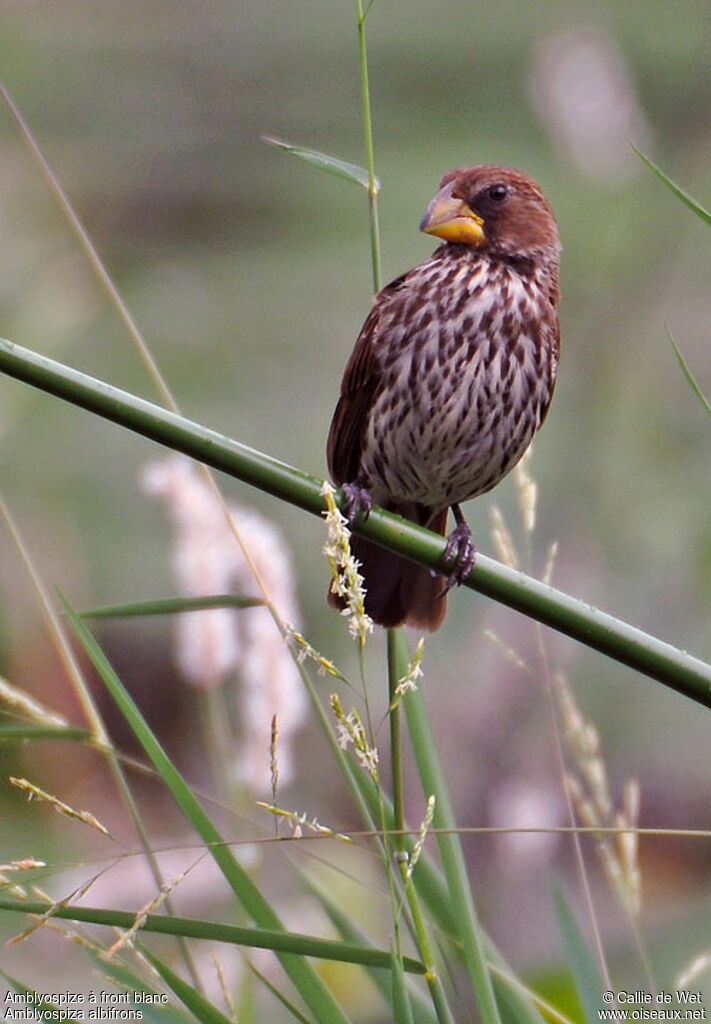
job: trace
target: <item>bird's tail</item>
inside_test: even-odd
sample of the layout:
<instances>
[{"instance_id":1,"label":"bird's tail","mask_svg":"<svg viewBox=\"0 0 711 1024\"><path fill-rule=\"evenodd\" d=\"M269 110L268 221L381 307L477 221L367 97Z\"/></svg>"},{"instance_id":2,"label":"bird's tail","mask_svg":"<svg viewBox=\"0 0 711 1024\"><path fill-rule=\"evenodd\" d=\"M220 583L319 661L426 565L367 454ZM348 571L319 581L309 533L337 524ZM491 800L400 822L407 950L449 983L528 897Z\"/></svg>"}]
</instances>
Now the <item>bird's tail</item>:
<instances>
[{"instance_id":1,"label":"bird's tail","mask_svg":"<svg viewBox=\"0 0 711 1024\"><path fill-rule=\"evenodd\" d=\"M447 608L443 577L432 574L430 570L407 560L365 539L354 535L351 539L352 554L360 562L366 594L365 610L375 623L387 628L393 628L404 624L433 631L441 625ZM414 521L444 536L446 532L447 509L437 512L417 506L397 511ZM343 609L343 600L330 590L327 598L332 607Z\"/></svg>"}]
</instances>

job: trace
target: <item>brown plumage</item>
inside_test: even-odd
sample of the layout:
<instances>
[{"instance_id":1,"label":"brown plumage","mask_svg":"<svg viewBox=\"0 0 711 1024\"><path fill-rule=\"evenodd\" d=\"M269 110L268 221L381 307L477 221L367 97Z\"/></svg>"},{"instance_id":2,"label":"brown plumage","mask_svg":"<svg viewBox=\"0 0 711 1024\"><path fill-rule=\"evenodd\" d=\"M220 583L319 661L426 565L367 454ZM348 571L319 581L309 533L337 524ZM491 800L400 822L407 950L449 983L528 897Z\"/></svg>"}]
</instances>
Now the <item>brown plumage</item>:
<instances>
[{"instance_id":1,"label":"brown plumage","mask_svg":"<svg viewBox=\"0 0 711 1024\"><path fill-rule=\"evenodd\" d=\"M545 418L553 392L559 353L557 305L560 244L554 215L540 187L526 175L508 168L490 165L455 170L446 174L419 227L444 240L430 258L379 291L346 367L328 441L328 464L333 480L345 488L349 518L373 502L445 536L448 509L452 507L457 525L448 540L447 561L451 569L448 581L359 537L351 539L366 583L366 609L375 622L390 628L404 623L434 630L440 625L446 610L446 589L466 578L474 562L474 546L458 504L491 489L516 465ZM328 602L339 608L342 601L331 591Z\"/></svg>"}]
</instances>

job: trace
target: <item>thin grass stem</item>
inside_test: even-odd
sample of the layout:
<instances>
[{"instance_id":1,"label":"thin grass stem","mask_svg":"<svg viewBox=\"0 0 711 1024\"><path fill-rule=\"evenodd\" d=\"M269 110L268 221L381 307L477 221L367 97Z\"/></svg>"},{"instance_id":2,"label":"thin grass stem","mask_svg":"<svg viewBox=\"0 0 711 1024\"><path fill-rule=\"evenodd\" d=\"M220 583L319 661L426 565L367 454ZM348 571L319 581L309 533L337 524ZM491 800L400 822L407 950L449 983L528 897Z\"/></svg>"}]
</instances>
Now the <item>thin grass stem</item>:
<instances>
[{"instance_id":1,"label":"thin grass stem","mask_svg":"<svg viewBox=\"0 0 711 1024\"><path fill-rule=\"evenodd\" d=\"M397 634L395 630L387 630L387 647L389 698L390 748L394 826L396 831L395 844L398 855L404 853L404 802L400 707L396 692L399 677L398 668Z\"/></svg>"},{"instance_id":2,"label":"thin grass stem","mask_svg":"<svg viewBox=\"0 0 711 1024\"><path fill-rule=\"evenodd\" d=\"M357 0L358 30L360 69L366 164L368 172L368 189L372 275L374 291L378 292L381 287L381 261L379 221L377 203L378 186L375 171L374 150L366 40L365 21L372 5L372 0L364 12L362 0Z\"/></svg>"}]
</instances>

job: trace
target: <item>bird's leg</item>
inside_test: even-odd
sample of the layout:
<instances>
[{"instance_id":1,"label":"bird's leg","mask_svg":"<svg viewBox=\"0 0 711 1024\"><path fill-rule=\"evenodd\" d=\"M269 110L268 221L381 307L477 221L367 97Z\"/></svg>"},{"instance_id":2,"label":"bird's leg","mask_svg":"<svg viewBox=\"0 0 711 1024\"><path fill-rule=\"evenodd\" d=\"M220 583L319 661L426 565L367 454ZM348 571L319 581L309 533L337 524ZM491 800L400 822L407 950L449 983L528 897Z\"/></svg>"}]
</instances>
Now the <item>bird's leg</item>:
<instances>
[{"instance_id":1,"label":"bird's leg","mask_svg":"<svg viewBox=\"0 0 711 1024\"><path fill-rule=\"evenodd\" d=\"M342 510L351 525L357 518L362 511L364 521L367 520L373 506L373 497L367 485L361 479L341 485L345 499Z\"/></svg>"},{"instance_id":2,"label":"bird's leg","mask_svg":"<svg viewBox=\"0 0 711 1024\"><path fill-rule=\"evenodd\" d=\"M476 550L471 531L458 504L453 504L452 509L456 522L456 526L448 536L444 556L444 563L452 568L441 596L444 596L454 585L460 585L465 582L474 566L476 557Z\"/></svg>"}]
</instances>

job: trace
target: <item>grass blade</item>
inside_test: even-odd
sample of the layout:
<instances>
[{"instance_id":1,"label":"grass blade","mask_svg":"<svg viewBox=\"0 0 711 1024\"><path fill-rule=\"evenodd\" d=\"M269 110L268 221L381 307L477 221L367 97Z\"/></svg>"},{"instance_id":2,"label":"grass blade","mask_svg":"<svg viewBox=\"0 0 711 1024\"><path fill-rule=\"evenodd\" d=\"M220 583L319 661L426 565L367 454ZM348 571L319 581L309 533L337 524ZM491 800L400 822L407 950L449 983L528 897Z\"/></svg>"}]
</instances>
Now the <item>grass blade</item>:
<instances>
[{"instance_id":1,"label":"grass blade","mask_svg":"<svg viewBox=\"0 0 711 1024\"><path fill-rule=\"evenodd\" d=\"M203 808L158 741L85 624L61 594L60 596L65 612L77 636L100 676L146 753L189 822L208 847L212 856L239 901L257 926L269 930L284 931L278 916L244 869L236 860L221 834ZM347 1018L329 991L308 962L295 954L278 953L279 959L284 969L314 1015L323 1024L347 1024Z\"/></svg>"},{"instance_id":2,"label":"grass blade","mask_svg":"<svg viewBox=\"0 0 711 1024\"><path fill-rule=\"evenodd\" d=\"M175 994L199 1021L203 1024L233 1024L230 1018L223 1014L194 988L182 979L164 962L145 948L141 948L141 952Z\"/></svg>"},{"instance_id":3,"label":"grass blade","mask_svg":"<svg viewBox=\"0 0 711 1024\"><path fill-rule=\"evenodd\" d=\"M670 332L668 331L669 337L674 351L683 372L691 388L707 412L711 415L711 405L703 393L691 371L682 353Z\"/></svg>"},{"instance_id":4,"label":"grass blade","mask_svg":"<svg viewBox=\"0 0 711 1024\"><path fill-rule=\"evenodd\" d=\"M264 136L263 141L288 153L319 169L364 188L366 192L370 190L370 184L369 173L367 169L321 152L300 146L294 145L272 137ZM376 191L380 188L376 178L375 187Z\"/></svg>"},{"instance_id":5,"label":"grass blade","mask_svg":"<svg viewBox=\"0 0 711 1024\"><path fill-rule=\"evenodd\" d=\"M302 876L309 890L319 902L333 925L340 935L343 941L360 945L369 945L369 939L365 934L319 884L306 873L302 871ZM414 987L408 991L414 1024L435 1024L431 1008ZM386 971L372 967L368 972L368 976L385 1001L389 1004L391 988ZM407 970L408 958L404 957L403 964Z\"/></svg>"},{"instance_id":6,"label":"grass blade","mask_svg":"<svg viewBox=\"0 0 711 1024\"><path fill-rule=\"evenodd\" d=\"M393 1018L399 1024L414 1024L413 1017L401 962L394 948L391 957L391 973Z\"/></svg>"},{"instance_id":7,"label":"grass blade","mask_svg":"<svg viewBox=\"0 0 711 1024\"><path fill-rule=\"evenodd\" d=\"M227 594L222 594L203 597L192 597L186 598L174 597L134 602L119 605L103 606L83 611L79 614L84 619L135 617L174 614L225 607L240 609L261 606L265 603L259 598Z\"/></svg>"},{"instance_id":8,"label":"grass blade","mask_svg":"<svg viewBox=\"0 0 711 1024\"><path fill-rule=\"evenodd\" d=\"M53 739L87 742L93 742L93 736L89 731L80 727L62 726L45 726L37 724L29 724L25 725L0 725L0 743L21 740L38 740Z\"/></svg>"},{"instance_id":9,"label":"grass blade","mask_svg":"<svg viewBox=\"0 0 711 1024\"><path fill-rule=\"evenodd\" d=\"M536 995L526 991L524 987L511 980L516 976L490 938L484 933L487 959L490 965L494 990L505 1021L509 1024L543 1024L543 1018L534 1001ZM415 878L418 893L430 917L440 930L440 941L449 940L457 954L461 959L461 945L457 940L456 910L450 900L446 882L438 866L434 864L427 852L423 850L418 863ZM361 772L355 776L363 798L374 814L377 803L377 796L369 779ZM384 817L386 828L393 829L392 805L384 798ZM415 839L407 835L404 846L411 854ZM418 1006L413 1003L413 1009L416 1014Z\"/></svg>"},{"instance_id":10,"label":"grass blade","mask_svg":"<svg viewBox=\"0 0 711 1024\"><path fill-rule=\"evenodd\" d=\"M646 165L672 192L679 199L698 216L708 224L711 225L711 213L701 206L693 197L674 182L647 156L635 146L631 145L635 152Z\"/></svg>"},{"instance_id":11,"label":"grass blade","mask_svg":"<svg viewBox=\"0 0 711 1024\"><path fill-rule=\"evenodd\" d=\"M192 918L148 914L142 924L140 931L221 942L252 948L261 948L283 953L288 953L365 966L389 969L390 964L390 951L378 949L367 943L345 942L275 929L249 928ZM52 908L52 917L80 922L98 924L128 930L135 923L135 914L125 911L92 907L59 904ZM47 904L0 896L0 909L40 915L48 912ZM402 961L406 971L420 975L424 973L424 966L414 958L406 957Z\"/></svg>"},{"instance_id":12,"label":"grass blade","mask_svg":"<svg viewBox=\"0 0 711 1024\"><path fill-rule=\"evenodd\" d=\"M501 1024L497 1003L485 953L486 938L478 922L460 841L455 831L456 826L454 815L421 690L417 690L407 694L403 701L417 766L425 796L434 794L436 798L434 827L448 831L437 833L437 844L447 884L449 901L457 908L455 920L465 965L476 997L482 1021L486 1024ZM404 634L398 630L397 639L401 675L405 674L410 658Z\"/></svg>"},{"instance_id":13,"label":"grass blade","mask_svg":"<svg viewBox=\"0 0 711 1024\"><path fill-rule=\"evenodd\" d=\"M252 973L299 1024L312 1024L277 987L274 983L269 980L251 961L247 960L247 964Z\"/></svg>"},{"instance_id":14,"label":"grass blade","mask_svg":"<svg viewBox=\"0 0 711 1024\"><path fill-rule=\"evenodd\" d=\"M593 1024L599 1020L600 997L604 987L595 961L584 938L572 907L561 885L553 878L552 885L552 896L566 959L572 972L587 1024Z\"/></svg>"},{"instance_id":15,"label":"grass blade","mask_svg":"<svg viewBox=\"0 0 711 1024\"><path fill-rule=\"evenodd\" d=\"M17 993L24 996L31 996L32 1000L29 1006L24 1002L15 1010L13 1015L20 1019L25 1019L25 1013L30 1006L33 1020L60 1021L64 1024L78 1024L79 1018L75 1017L68 1013L66 1007L62 1008L45 997L41 993L29 988L0 969L0 973ZM8 1009L8 997L4 1001L4 1009L3 1020L11 1019L6 1016ZM40 997L35 1001L34 995Z\"/></svg>"},{"instance_id":16,"label":"grass blade","mask_svg":"<svg viewBox=\"0 0 711 1024\"><path fill-rule=\"evenodd\" d=\"M492 981L503 1020L508 1024L546 1024L546 1020L534 1001L536 994L520 982L487 935L486 940L487 957L492 974Z\"/></svg>"},{"instance_id":17,"label":"grass blade","mask_svg":"<svg viewBox=\"0 0 711 1024\"><path fill-rule=\"evenodd\" d=\"M157 989L147 984L144 980L123 964L103 958L93 951L87 949L87 954L94 961L96 969L120 989L127 992L151 995L160 995ZM140 1009L143 1020L150 1024L192 1024L192 1018L180 1007L173 1003L155 1002L139 1003L133 998L131 1004Z\"/></svg>"}]
</instances>

